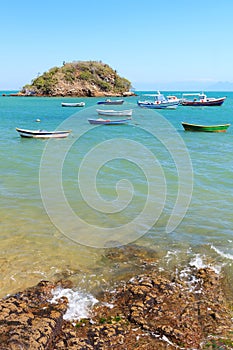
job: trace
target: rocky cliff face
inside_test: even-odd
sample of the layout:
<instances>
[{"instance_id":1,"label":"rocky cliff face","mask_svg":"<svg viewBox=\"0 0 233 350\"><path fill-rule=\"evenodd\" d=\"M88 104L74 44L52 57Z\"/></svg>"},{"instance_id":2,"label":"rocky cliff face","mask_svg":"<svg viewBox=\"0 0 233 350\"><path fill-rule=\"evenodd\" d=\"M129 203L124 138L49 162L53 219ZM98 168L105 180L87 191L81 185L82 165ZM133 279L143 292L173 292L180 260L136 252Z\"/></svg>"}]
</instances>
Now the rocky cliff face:
<instances>
[{"instance_id":1,"label":"rocky cliff face","mask_svg":"<svg viewBox=\"0 0 233 350\"><path fill-rule=\"evenodd\" d=\"M24 86L21 92L26 95L57 96L82 96L86 97L105 96L121 96L125 94L128 94L132 84L125 78L120 77L115 70L114 70L108 65L101 62L91 61L77 61L79 62L66 63L64 62L62 67L52 67L49 71L44 73L33 80L32 83Z\"/></svg>"}]
</instances>

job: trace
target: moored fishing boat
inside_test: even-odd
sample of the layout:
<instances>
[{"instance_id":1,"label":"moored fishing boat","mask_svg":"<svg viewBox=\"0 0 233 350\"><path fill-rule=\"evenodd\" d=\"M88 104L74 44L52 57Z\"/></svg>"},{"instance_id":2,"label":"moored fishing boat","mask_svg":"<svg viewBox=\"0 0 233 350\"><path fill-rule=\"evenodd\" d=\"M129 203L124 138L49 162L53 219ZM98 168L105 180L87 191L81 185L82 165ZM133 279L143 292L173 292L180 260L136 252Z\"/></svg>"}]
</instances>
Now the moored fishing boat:
<instances>
[{"instance_id":1,"label":"moored fishing boat","mask_svg":"<svg viewBox=\"0 0 233 350\"><path fill-rule=\"evenodd\" d=\"M98 101L97 104L113 105L119 105L123 104L124 100L113 100L107 99L103 101Z\"/></svg>"},{"instance_id":2,"label":"moored fishing boat","mask_svg":"<svg viewBox=\"0 0 233 350\"><path fill-rule=\"evenodd\" d=\"M180 102L179 99L169 99L165 98L165 96L158 91L158 93L156 94L148 94L144 96L147 96L154 97L154 99L153 101L149 100L142 101L138 100L137 102L138 106L153 109L176 109L178 106Z\"/></svg>"},{"instance_id":3,"label":"moored fishing boat","mask_svg":"<svg viewBox=\"0 0 233 350\"><path fill-rule=\"evenodd\" d=\"M209 98L203 93L186 93L182 95L181 104L184 106L221 106L225 100L226 98L227 97L215 98Z\"/></svg>"},{"instance_id":4,"label":"moored fishing boat","mask_svg":"<svg viewBox=\"0 0 233 350\"><path fill-rule=\"evenodd\" d=\"M90 124L99 125L115 125L128 124L130 122L131 118L124 119L118 120L114 120L98 118L99 119L88 119L88 121Z\"/></svg>"},{"instance_id":5,"label":"moored fishing boat","mask_svg":"<svg viewBox=\"0 0 233 350\"><path fill-rule=\"evenodd\" d=\"M41 138L45 139L52 138L66 138L71 132L71 130L61 131L55 131L37 130L30 130L18 128L16 128L16 130L20 135L21 137L30 138Z\"/></svg>"},{"instance_id":6,"label":"moored fishing boat","mask_svg":"<svg viewBox=\"0 0 233 350\"><path fill-rule=\"evenodd\" d=\"M182 100L176 97L178 96L173 95L170 95L166 96L167 100L170 101L175 101L179 103L180 103L180 100Z\"/></svg>"},{"instance_id":7,"label":"moored fishing boat","mask_svg":"<svg viewBox=\"0 0 233 350\"><path fill-rule=\"evenodd\" d=\"M118 111L114 110L104 110L96 109L96 110L99 115L108 116L132 116L132 109L128 110L122 110Z\"/></svg>"},{"instance_id":8,"label":"moored fishing boat","mask_svg":"<svg viewBox=\"0 0 233 350\"><path fill-rule=\"evenodd\" d=\"M231 124L227 124L209 125L191 124L190 123L182 122L182 124L184 128L186 131L199 132L226 132L226 131L230 125Z\"/></svg>"},{"instance_id":9,"label":"moored fishing boat","mask_svg":"<svg viewBox=\"0 0 233 350\"><path fill-rule=\"evenodd\" d=\"M84 107L85 105L85 103L83 102L71 103L67 103L63 102L62 104L61 102L62 107Z\"/></svg>"}]
</instances>

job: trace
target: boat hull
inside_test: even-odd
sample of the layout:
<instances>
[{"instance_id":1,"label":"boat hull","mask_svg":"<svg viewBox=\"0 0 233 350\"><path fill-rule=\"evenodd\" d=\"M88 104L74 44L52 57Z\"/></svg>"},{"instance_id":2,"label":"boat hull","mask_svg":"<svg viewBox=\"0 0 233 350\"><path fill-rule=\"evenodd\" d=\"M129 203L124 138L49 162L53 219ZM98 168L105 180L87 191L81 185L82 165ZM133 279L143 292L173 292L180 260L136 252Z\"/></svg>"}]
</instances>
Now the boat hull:
<instances>
[{"instance_id":1,"label":"boat hull","mask_svg":"<svg viewBox=\"0 0 233 350\"><path fill-rule=\"evenodd\" d=\"M200 132L226 132L226 131L230 125L231 124L213 125L205 125L191 124L183 122L182 121L183 128L184 126L185 131Z\"/></svg>"},{"instance_id":2,"label":"boat hull","mask_svg":"<svg viewBox=\"0 0 233 350\"><path fill-rule=\"evenodd\" d=\"M34 138L41 139L58 138L65 138L69 135L71 131L53 131L37 130L28 130L24 129L16 128L16 130L22 138Z\"/></svg>"},{"instance_id":3,"label":"boat hull","mask_svg":"<svg viewBox=\"0 0 233 350\"><path fill-rule=\"evenodd\" d=\"M222 105L226 98L224 97L225 98L213 99L208 100L201 102L203 101L183 101L181 102L182 106L220 106Z\"/></svg>"},{"instance_id":4,"label":"boat hull","mask_svg":"<svg viewBox=\"0 0 233 350\"><path fill-rule=\"evenodd\" d=\"M88 120L90 124L99 125L117 125L128 124L130 122L131 118L127 118L127 119L120 120L116 120L100 119L88 119Z\"/></svg>"},{"instance_id":5,"label":"boat hull","mask_svg":"<svg viewBox=\"0 0 233 350\"><path fill-rule=\"evenodd\" d=\"M145 108L154 109L176 109L178 107L179 103L180 102L174 101L176 102L163 102L161 103L145 101L146 102L141 101L139 101L137 102L138 106Z\"/></svg>"},{"instance_id":6,"label":"boat hull","mask_svg":"<svg viewBox=\"0 0 233 350\"><path fill-rule=\"evenodd\" d=\"M97 104L102 105L100 104L109 105L122 105L124 101L125 100L114 100L116 101L112 100L107 100L103 101L98 101Z\"/></svg>"},{"instance_id":7,"label":"boat hull","mask_svg":"<svg viewBox=\"0 0 233 350\"><path fill-rule=\"evenodd\" d=\"M85 103L84 102L81 102L77 103L61 103L61 106L64 107L84 107L85 105Z\"/></svg>"},{"instance_id":8,"label":"boat hull","mask_svg":"<svg viewBox=\"0 0 233 350\"><path fill-rule=\"evenodd\" d=\"M116 110L102 110L98 109L96 110L99 115L108 116L132 116L132 109L130 110L114 111Z\"/></svg>"}]
</instances>

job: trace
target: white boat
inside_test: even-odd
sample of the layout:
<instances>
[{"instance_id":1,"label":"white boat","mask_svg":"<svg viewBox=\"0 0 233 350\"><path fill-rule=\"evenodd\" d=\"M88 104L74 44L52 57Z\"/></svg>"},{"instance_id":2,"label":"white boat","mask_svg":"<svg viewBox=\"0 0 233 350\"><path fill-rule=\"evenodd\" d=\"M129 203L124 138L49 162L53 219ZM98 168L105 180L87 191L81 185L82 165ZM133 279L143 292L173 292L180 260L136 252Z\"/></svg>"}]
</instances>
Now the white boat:
<instances>
[{"instance_id":1,"label":"white boat","mask_svg":"<svg viewBox=\"0 0 233 350\"><path fill-rule=\"evenodd\" d=\"M62 107L84 107L85 105L85 103L83 102L71 103L67 103L63 102L62 104L61 102Z\"/></svg>"},{"instance_id":2,"label":"white boat","mask_svg":"<svg viewBox=\"0 0 233 350\"><path fill-rule=\"evenodd\" d=\"M128 110L118 110L120 111L114 110L106 110L96 109L96 110L99 115L108 116L132 116L132 109Z\"/></svg>"},{"instance_id":3,"label":"white boat","mask_svg":"<svg viewBox=\"0 0 233 350\"><path fill-rule=\"evenodd\" d=\"M147 108L156 109L176 109L178 106L180 102L179 99L169 99L165 98L165 96L158 91L158 93L156 94L148 94L144 96L147 96L154 97L154 100L137 101L138 106Z\"/></svg>"},{"instance_id":4,"label":"white boat","mask_svg":"<svg viewBox=\"0 0 233 350\"><path fill-rule=\"evenodd\" d=\"M54 138L66 138L71 132L71 130L61 131L55 131L37 130L30 130L18 128L16 128L16 130L20 135L21 137L30 138L39 138L43 139Z\"/></svg>"},{"instance_id":5,"label":"white boat","mask_svg":"<svg viewBox=\"0 0 233 350\"><path fill-rule=\"evenodd\" d=\"M165 97L168 99L166 100L171 101L175 101L179 103L181 102L181 99L177 98L177 96L173 95L169 95Z\"/></svg>"}]
</instances>

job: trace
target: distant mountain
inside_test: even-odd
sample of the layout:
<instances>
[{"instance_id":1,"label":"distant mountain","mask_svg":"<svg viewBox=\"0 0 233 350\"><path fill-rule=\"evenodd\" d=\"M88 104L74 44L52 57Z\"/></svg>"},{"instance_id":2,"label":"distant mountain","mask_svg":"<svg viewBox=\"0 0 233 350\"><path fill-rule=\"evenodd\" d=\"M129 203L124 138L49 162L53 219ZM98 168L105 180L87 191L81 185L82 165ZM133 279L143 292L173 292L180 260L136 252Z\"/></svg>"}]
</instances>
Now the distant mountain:
<instances>
[{"instance_id":1,"label":"distant mountain","mask_svg":"<svg viewBox=\"0 0 233 350\"><path fill-rule=\"evenodd\" d=\"M137 90L148 91L155 91L159 90L164 91L199 91L206 90L206 89L209 84L201 82L191 81L173 81L175 82L171 82L163 83L165 82L145 83L139 83L133 82L133 85L137 87Z\"/></svg>"},{"instance_id":2,"label":"distant mountain","mask_svg":"<svg viewBox=\"0 0 233 350\"><path fill-rule=\"evenodd\" d=\"M216 82L216 83L209 86L208 90L213 91L233 91L233 83L231 82L225 81L227 82L223 82L219 81L221 82Z\"/></svg>"},{"instance_id":3,"label":"distant mountain","mask_svg":"<svg viewBox=\"0 0 233 350\"><path fill-rule=\"evenodd\" d=\"M209 81L182 81L178 82L170 82L166 83L162 82L148 83L133 82L133 85L137 87L137 90L146 91L155 91L159 90L164 91L195 91L199 92L206 91L233 91L233 83L229 82L212 82L211 85Z\"/></svg>"},{"instance_id":4,"label":"distant mountain","mask_svg":"<svg viewBox=\"0 0 233 350\"><path fill-rule=\"evenodd\" d=\"M76 61L78 62L66 63L64 62L62 67L54 67L32 80L32 84L28 84L24 86L21 92L26 95L53 96L120 96L126 94L128 94L131 87L131 82L125 78L119 76L115 70L114 70L108 65L100 61Z\"/></svg>"}]
</instances>

